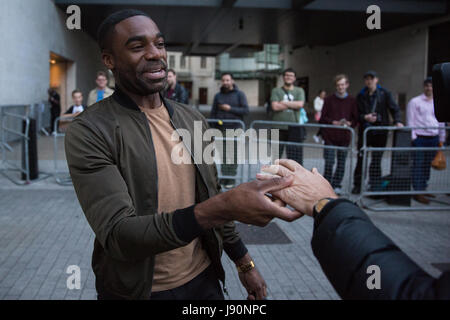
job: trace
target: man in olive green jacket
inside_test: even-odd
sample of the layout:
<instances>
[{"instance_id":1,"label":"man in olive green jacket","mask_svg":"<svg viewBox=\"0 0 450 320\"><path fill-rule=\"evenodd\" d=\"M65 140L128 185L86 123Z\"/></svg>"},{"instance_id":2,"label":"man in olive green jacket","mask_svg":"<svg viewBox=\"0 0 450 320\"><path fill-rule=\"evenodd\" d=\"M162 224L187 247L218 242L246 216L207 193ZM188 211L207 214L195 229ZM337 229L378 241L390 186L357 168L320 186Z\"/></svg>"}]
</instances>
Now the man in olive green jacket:
<instances>
[{"instance_id":1,"label":"man in olive green jacket","mask_svg":"<svg viewBox=\"0 0 450 320\"><path fill-rule=\"evenodd\" d=\"M264 226L275 216L288 221L301 217L300 213L285 208L283 203L269 199L265 194L288 186L294 181L291 177L262 182L254 181L240 186L228 192L220 193L215 165L202 162L192 165L193 178L192 190L195 194L195 201L191 205L166 212L159 210L161 206L159 188L164 187L166 177L157 174L165 164L158 163L155 149L162 141L152 139L163 128L155 128L148 118L157 112L167 113L171 131L187 130L194 137L194 121L201 121L202 132L208 128L206 121L199 113L189 107L163 98L161 93L167 84L167 68L164 38L153 21L144 13L134 10L123 10L112 15L103 22L98 32L104 65L113 72L116 79L117 89L113 95L91 106L70 125L65 138L66 154L70 172L77 196L87 219L96 236L92 261L99 299L223 299L218 279L225 284L225 274L220 260L223 249L236 264L241 282L247 290L249 299L264 299L267 294L266 285L234 227L233 220ZM153 292L156 257L187 246L197 239L210 262L210 266L201 274L177 287L162 291ZM184 146L193 159L194 142L182 140ZM184 191L163 195L175 200L186 195ZM208 142L202 141L202 151Z\"/></svg>"}]
</instances>

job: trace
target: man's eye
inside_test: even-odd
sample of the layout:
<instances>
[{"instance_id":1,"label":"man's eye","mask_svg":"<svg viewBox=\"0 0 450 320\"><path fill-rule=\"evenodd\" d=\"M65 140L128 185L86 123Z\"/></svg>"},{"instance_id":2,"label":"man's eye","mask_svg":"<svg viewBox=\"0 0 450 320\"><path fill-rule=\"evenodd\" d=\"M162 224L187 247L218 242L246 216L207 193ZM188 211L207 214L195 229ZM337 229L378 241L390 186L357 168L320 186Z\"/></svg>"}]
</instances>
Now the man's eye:
<instances>
[{"instance_id":1,"label":"man's eye","mask_svg":"<svg viewBox=\"0 0 450 320\"><path fill-rule=\"evenodd\" d=\"M157 44L159 45L157 46L161 47L165 47L165 43L163 42L161 42Z\"/></svg>"},{"instance_id":2,"label":"man's eye","mask_svg":"<svg viewBox=\"0 0 450 320\"><path fill-rule=\"evenodd\" d=\"M143 48L143 46L141 45L137 45L139 46L135 46L130 49L134 50Z\"/></svg>"}]
</instances>

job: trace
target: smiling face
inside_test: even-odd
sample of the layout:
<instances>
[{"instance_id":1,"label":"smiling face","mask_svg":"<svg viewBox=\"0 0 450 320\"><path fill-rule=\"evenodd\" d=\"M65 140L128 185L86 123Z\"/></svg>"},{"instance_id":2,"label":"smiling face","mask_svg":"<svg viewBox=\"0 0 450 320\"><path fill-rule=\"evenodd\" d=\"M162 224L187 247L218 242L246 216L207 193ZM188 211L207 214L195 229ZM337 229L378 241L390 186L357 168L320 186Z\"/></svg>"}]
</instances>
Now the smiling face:
<instances>
[{"instance_id":1,"label":"smiling face","mask_svg":"<svg viewBox=\"0 0 450 320\"><path fill-rule=\"evenodd\" d=\"M74 92L72 96L74 105L78 106L82 105L83 100L83 96L81 92Z\"/></svg>"},{"instance_id":2,"label":"smiling face","mask_svg":"<svg viewBox=\"0 0 450 320\"><path fill-rule=\"evenodd\" d=\"M167 85L167 56L165 46L164 38L155 23L149 18L145 16L133 16L122 21L115 25L115 27L110 37L110 45L108 49L103 50L102 55L103 62L113 73L119 86L120 86L132 93L142 96L153 94L164 90Z\"/></svg>"},{"instance_id":3,"label":"smiling face","mask_svg":"<svg viewBox=\"0 0 450 320\"><path fill-rule=\"evenodd\" d=\"M336 91L339 95L343 95L346 93L349 86L349 83L347 79L345 78L343 78L341 79L335 83L336 87Z\"/></svg>"},{"instance_id":4,"label":"smiling face","mask_svg":"<svg viewBox=\"0 0 450 320\"><path fill-rule=\"evenodd\" d=\"M289 86L293 84L296 80L296 77L294 72L285 72L283 76L283 78L285 85Z\"/></svg>"},{"instance_id":5,"label":"smiling face","mask_svg":"<svg viewBox=\"0 0 450 320\"><path fill-rule=\"evenodd\" d=\"M107 78L104 76L103 75L99 75L96 79L96 83L98 88L103 90L103 88L104 90L107 84Z\"/></svg>"}]
</instances>

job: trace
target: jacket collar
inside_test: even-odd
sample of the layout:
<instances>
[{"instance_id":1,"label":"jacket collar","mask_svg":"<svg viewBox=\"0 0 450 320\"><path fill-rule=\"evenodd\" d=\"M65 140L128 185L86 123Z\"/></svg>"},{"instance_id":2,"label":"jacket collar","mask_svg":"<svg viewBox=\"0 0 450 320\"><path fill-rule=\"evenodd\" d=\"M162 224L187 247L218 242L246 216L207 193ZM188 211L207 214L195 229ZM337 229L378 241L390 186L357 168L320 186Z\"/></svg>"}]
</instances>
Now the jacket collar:
<instances>
[{"instance_id":1,"label":"jacket collar","mask_svg":"<svg viewBox=\"0 0 450 320\"><path fill-rule=\"evenodd\" d=\"M141 111L137 104L124 92L119 88L121 87L116 86L116 88L112 96L116 102L120 104L121 106L131 110L133 110L141 112ZM160 91L160 97L169 114L170 117L172 118L174 110L173 106L163 96Z\"/></svg>"}]
</instances>

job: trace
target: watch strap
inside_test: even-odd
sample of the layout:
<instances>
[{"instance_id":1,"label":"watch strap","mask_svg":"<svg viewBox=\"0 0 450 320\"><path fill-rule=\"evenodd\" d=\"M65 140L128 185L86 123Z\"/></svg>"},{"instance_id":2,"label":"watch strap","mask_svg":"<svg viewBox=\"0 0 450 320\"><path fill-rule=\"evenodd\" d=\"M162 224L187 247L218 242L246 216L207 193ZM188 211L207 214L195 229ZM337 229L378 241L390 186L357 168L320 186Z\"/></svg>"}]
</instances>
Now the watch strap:
<instances>
[{"instance_id":1,"label":"watch strap","mask_svg":"<svg viewBox=\"0 0 450 320\"><path fill-rule=\"evenodd\" d=\"M255 265L253 261L251 260L250 262L237 266L237 269L239 273L245 273L255 268Z\"/></svg>"}]
</instances>

